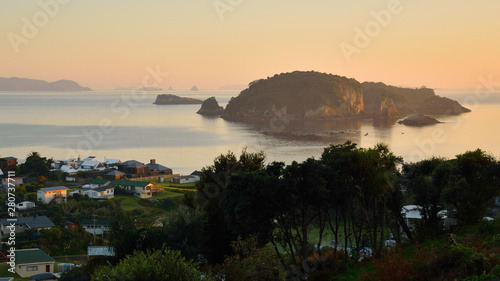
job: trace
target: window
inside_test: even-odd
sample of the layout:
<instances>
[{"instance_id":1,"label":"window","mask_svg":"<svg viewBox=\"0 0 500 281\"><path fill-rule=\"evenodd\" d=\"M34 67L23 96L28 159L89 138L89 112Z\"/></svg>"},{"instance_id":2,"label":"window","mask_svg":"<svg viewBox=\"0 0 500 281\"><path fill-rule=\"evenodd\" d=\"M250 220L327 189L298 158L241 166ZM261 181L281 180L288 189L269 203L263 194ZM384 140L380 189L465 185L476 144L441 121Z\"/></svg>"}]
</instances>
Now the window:
<instances>
[{"instance_id":1,"label":"window","mask_svg":"<svg viewBox=\"0 0 500 281\"><path fill-rule=\"evenodd\" d=\"M28 266L27 269L27 271L37 271L38 270L38 266Z\"/></svg>"}]
</instances>

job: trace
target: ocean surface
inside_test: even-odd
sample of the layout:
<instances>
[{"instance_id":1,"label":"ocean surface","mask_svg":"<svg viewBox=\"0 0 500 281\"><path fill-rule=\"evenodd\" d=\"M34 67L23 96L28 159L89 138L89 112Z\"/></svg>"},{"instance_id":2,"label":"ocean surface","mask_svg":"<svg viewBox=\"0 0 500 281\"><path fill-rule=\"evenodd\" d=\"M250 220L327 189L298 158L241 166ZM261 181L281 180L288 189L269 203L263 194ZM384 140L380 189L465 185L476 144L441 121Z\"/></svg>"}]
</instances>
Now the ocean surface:
<instances>
[{"instance_id":1,"label":"ocean surface","mask_svg":"<svg viewBox=\"0 0 500 281\"><path fill-rule=\"evenodd\" d=\"M324 148L332 143L339 144L351 139L361 147L371 147L378 143L386 143L395 154L404 158L405 162L412 162L436 156L451 158L458 154L480 148L500 158L500 92L490 93L485 89L481 92L458 90L437 90L436 94L457 100L473 111L459 116L433 116L444 123L423 127L409 127L395 123L364 120L297 125L290 129L297 134L315 134L320 132L329 136L327 140L311 141L289 138L277 138L271 134L282 132L289 123L278 117L266 124L252 125L226 121L219 118L209 118L196 114L201 105L153 105L158 92L149 92L145 94L124 91L118 92L0 92L0 157L14 156L23 161L31 151L37 151L43 156L61 160L72 158L94 156L101 161L105 158L117 158L123 161L132 159L147 163L154 158L158 163L173 169L174 173L187 174L213 163L214 158L231 150L237 154L246 147L250 152L265 151L268 161L302 161L309 157L319 158ZM225 106L230 98L238 95L239 91L208 91L188 92L168 92L176 95L202 99L215 96L221 105Z\"/></svg>"}]
</instances>

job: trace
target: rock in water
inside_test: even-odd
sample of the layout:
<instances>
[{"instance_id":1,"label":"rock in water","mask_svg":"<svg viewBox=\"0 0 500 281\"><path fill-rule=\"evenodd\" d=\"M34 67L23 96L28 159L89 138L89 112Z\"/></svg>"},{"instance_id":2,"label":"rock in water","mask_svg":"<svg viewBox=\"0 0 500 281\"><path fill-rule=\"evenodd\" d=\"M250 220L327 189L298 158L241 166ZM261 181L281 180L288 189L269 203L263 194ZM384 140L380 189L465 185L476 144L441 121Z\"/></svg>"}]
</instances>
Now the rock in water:
<instances>
[{"instance_id":1,"label":"rock in water","mask_svg":"<svg viewBox=\"0 0 500 281\"><path fill-rule=\"evenodd\" d=\"M422 126L434 124L438 123L442 123L441 122L431 117L421 114L414 114L401 121L398 121L399 124L402 124L410 126Z\"/></svg>"},{"instance_id":2,"label":"rock in water","mask_svg":"<svg viewBox=\"0 0 500 281\"><path fill-rule=\"evenodd\" d=\"M191 89L191 91L198 91L198 88L194 85Z\"/></svg>"},{"instance_id":3,"label":"rock in water","mask_svg":"<svg viewBox=\"0 0 500 281\"><path fill-rule=\"evenodd\" d=\"M209 116L217 116L222 114L223 112L223 107L219 106L218 102L216 101L215 97L210 97L204 101L199 111L196 112L199 114Z\"/></svg>"}]
</instances>

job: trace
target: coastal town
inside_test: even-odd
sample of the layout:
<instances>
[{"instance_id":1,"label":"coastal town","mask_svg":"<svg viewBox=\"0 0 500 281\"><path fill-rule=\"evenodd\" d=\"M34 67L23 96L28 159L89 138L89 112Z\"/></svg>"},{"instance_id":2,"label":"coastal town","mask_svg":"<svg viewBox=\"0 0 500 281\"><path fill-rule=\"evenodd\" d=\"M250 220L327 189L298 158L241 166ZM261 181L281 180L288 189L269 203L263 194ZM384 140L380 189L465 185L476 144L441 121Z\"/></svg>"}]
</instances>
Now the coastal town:
<instances>
[{"instance_id":1,"label":"coastal town","mask_svg":"<svg viewBox=\"0 0 500 281\"><path fill-rule=\"evenodd\" d=\"M105 246L105 240L109 238L109 230L111 221L114 216L112 210L123 209L134 212L136 219L161 223L161 219L175 206L184 193L194 191L194 184L200 179L201 171L194 171L188 175L175 174L171 169L151 159L148 164L133 160L122 161L118 159L105 158L101 162L94 156L83 158L60 160L48 159L35 152L29 154L26 162L21 164L16 157L0 157L0 196L6 203L1 213L1 224L2 248L0 254L0 272L9 272L11 276L26 278L39 275L43 278L52 277L60 277L62 272L69 270L87 260L100 256L114 255L112 250ZM15 257L15 267L8 267L11 257ZM61 235L65 237L56 242L53 238ZM75 239L84 242L76 246Z\"/></svg>"}]
</instances>

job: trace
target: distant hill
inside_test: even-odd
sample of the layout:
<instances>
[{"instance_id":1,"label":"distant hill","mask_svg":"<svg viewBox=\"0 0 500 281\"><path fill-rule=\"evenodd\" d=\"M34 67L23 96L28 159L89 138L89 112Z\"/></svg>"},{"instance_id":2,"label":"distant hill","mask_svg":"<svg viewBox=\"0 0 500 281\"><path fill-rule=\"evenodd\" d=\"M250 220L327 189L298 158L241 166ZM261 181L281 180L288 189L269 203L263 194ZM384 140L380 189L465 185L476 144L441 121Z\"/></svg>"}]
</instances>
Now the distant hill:
<instances>
[{"instance_id":1,"label":"distant hill","mask_svg":"<svg viewBox=\"0 0 500 281\"><path fill-rule=\"evenodd\" d=\"M163 105L168 105L189 104L202 104L203 102L202 100L194 99L195 98L180 97L175 95L169 94L161 94L157 96L156 101L152 104Z\"/></svg>"},{"instance_id":2,"label":"distant hill","mask_svg":"<svg viewBox=\"0 0 500 281\"><path fill-rule=\"evenodd\" d=\"M69 80L61 80L53 82L49 82L41 80L30 79L13 77L13 78L0 78L0 91L91 91L91 89L87 87L82 87L77 83L73 81Z\"/></svg>"},{"instance_id":3,"label":"distant hill","mask_svg":"<svg viewBox=\"0 0 500 281\"><path fill-rule=\"evenodd\" d=\"M460 105L455 101L437 96L432 89L422 88L416 89L395 87L379 83L370 82L360 83L354 79L335 75L310 71L306 72L296 71L291 73L285 73L254 81L235 98L231 99L223 112L222 117L228 120L243 121L255 121L269 119L279 116L292 120L322 120L352 118L398 118L417 113L433 115L447 115L458 114L470 111Z\"/></svg>"},{"instance_id":4,"label":"distant hill","mask_svg":"<svg viewBox=\"0 0 500 281\"><path fill-rule=\"evenodd\" d=\"M198 87L194 85L191 89L191 91L197 91L200 89L196 88Z\"/></svg>"}]
</instances>

